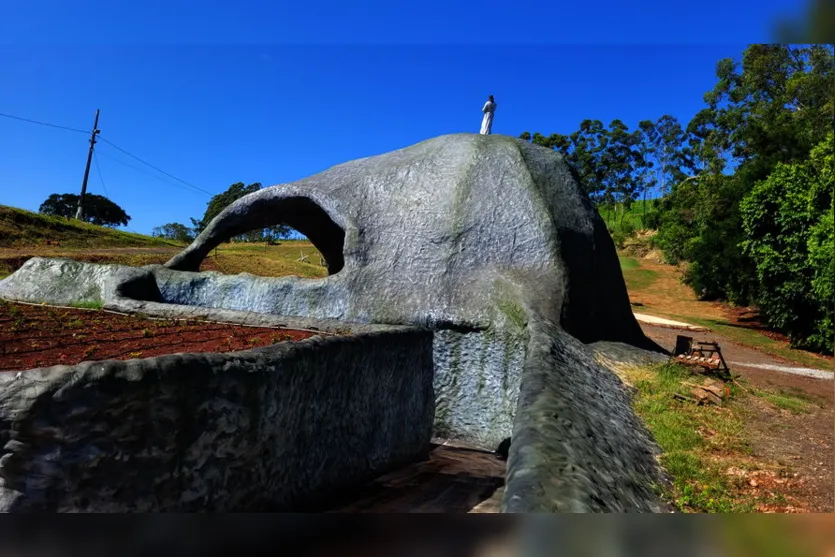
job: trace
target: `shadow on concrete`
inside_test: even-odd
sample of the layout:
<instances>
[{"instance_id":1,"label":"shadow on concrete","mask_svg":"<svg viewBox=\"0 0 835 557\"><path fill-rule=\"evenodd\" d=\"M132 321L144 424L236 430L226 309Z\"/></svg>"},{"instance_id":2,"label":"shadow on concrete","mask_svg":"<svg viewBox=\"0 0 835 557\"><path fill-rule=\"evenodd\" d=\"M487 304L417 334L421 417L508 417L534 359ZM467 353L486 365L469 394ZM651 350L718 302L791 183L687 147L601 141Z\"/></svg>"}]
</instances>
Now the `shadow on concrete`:
<instances>
[{"instance_id":1,"label":"shadow on concrete","mask_svg":"<svg viewBox=\"0 0 835 557\"><path fill-rule=\"evenodd\" d=\"M470 447L445 444L433 444L427 460L409 465L382 476L332 501L326 512L350 513L467 513L485 502L489 502L504 485L505 463L496 457L491 451Z\"/></svg>"}]
</instances>

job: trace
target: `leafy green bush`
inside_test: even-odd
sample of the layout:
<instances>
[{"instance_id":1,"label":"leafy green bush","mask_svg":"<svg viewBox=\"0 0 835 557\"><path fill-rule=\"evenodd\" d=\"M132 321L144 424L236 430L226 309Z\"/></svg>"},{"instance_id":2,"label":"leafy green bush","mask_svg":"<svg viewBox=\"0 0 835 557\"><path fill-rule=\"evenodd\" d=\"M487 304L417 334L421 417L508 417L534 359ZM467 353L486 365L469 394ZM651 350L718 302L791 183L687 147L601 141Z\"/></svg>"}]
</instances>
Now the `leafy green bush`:
<instances>
[{"instance_id":1,"label":"leafy green bush","mask_svg":"<svg viewBox=\"0 0 835 557\"><path fill-rule=\"evenodd\" d=\"M636 229L634 222L631 220L624 219L621 223L620 227L620 231L628 238L634 236Z\"/></svg>"},{"instance_id":2,"label":"leafy green bush","mask_svg":"<svg viewBox=\"0 0 835 557\"><path fill-rule=\"evenodd\" d=\"M753 264L738 245L744 238L739 210L739 202L745 194L746 184L733 176L706 176L678 185L663 203L664 207L658 234L658 244L662 248L666 261L674 265L687 260L688 266L683 278L701 300L726 299L736 304L746 305L752 301L756 288L756 277Z\"/></svg>"},{"instance_id":3,"label":"leafy green bush","mask_svg":"<svg viewBox=\"0 0 835 557\"><path fill-rule=\"evenodd\" d=\"M766 180L759 182L740 204L746 238L740 245L755 263L760 286L756 300L769 325L786 333L794 346L810 348L831 353L834 333L832 315L835 290L835 272L833 268L833 217L835 193L833 174L833 133L812 151L809 160L794 164L779 164Z\"/></svg>"},{"instance_id":4,"label":"leafy green bush","mask_svg":"<svg viewBox=\"0 0 835 557\"><path fill-rule=\"evenodd\" d=\"M616 230L610 231L613 241L618 249L623 249L627 240L635 236L635 227L631 221L624 221Z\"/></svg>"},{"instance_id":5,"label":"leafy green bush","mask_svg":"<svg viewBox=\"0 0 835 557\"><path fill-rule=\"evenodd\" d=\"M645 229L656 230L660 227L661 223L662 212L656 209L653 209L646 214L642 219L642 224Z\"/></svg>"}]
</instances>

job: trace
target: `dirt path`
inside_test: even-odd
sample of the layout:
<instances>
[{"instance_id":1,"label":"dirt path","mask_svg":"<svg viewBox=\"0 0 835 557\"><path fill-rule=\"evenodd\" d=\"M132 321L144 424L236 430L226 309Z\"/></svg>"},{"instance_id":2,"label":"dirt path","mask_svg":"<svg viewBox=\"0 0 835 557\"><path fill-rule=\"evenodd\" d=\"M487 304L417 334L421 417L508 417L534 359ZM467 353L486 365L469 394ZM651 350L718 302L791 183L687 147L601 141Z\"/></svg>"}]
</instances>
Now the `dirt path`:
<instances>
[{"instance_id":1,"label":"dirt path","mask_svg":"<svg viewBox=\"0 0 835 557\"><path fill-rule=\"evenodd\" d=\"M644 333L665 348L672 349L677 334L685 334L701 341L714 340L718 342L733 374L745 379L744 383L751 387L792 394L808 401L808 406L803 412L795 413L777 407L761 397L753 396L748 399L752 402L746 409L746 434L751 443L751 456L755 461L771 463L781 471L783 478L771 479L778 482L790 482L792 495L805 503L808 510L819 512L832 512L835 501L833 494L833 425L835 419L835 375L830 373L826 379L788 372L781 368L803 369L789 362L733 342L721 335L709 331L703 332L683 331L641 323ZM826 375L825 371L812 370Z\"/></svg>"},{"instance_id":2,"label":"dirt path","mask_svg":"<svg viewBox=\"0 0 835 557\"><path fill-rule=\"evenodd\" d=\"M788 391L800 391L827 401L831 408L835 399L835 374L829 373L829 380L797 374L787 373L778 368L789 367L799 369L803 368L785 360L736 343L721 335L710 331L685 331L641 323L642 328L647 336L665 348L673 349L677 335L684 334L691 337L696 341L717 341L720 345L723 356L735 375L740 375L754 386L781 389Z\"/></svg>"},{"instance_id":3,"label":"dirt path","mask_svg":"<svg viewBox=\"0 0 835 557\"><path fill-rule=\"evenodd\" d=\"M639 323L643 323L651 325L667 326L673 328L684 329L692 331L705 331L706 327L697 326L682 322L638 313L634 313L635 318Z\"/></svg>"}]
</instances>

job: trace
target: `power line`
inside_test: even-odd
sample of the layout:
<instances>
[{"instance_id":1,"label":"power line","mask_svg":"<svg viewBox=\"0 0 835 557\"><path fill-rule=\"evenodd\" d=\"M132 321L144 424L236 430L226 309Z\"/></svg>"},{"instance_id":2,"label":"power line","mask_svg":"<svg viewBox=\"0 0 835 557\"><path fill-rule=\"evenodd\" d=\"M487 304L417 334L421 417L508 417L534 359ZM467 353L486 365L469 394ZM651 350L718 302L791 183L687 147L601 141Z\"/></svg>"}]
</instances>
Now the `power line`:
<instances>
[{"instance_id":1,"label":"power line","mask_svg":"<svg viewBox=\"0 0 835 557\"><path fill-rule=\"evenodd\" d=\"M155 178L165 184L177 187L187 191L194 193L193 190L189 190L178 183L165 179L162 177L137 166L132 165L117 158L111 156L99 150L96 154L104 157L136 171L142 174Z\"/></svg>"},{"instance_id":2,"label":"power line","mask_svg":"<svg viewBox=\"0 0 835 557\"><path fill-rule=\"evenodd\" d=\"M214 195L209 192L169 173L131 153L105 138L99 136L98 140L106 143L125 154L147 166L164 175L208 196ZM88 131L70 127L34 120L0 112L0 116L26 122L85 134L89 133ZM125 165L138 171L142 172L141 170L122 161L105 155L105 157ZM103 185L104 185L101 173L99 169L99 175ZM163 180L162 181L169 184L171 183ZM97 169L99 163L96 161Z\"/></svg>"},{"instance_id":3,"label":"power line","mask_svg":"<svg viewBox=\"0 0 835 557\"><path fill-rule=\"evenodd\" d=\"M0 113L0 116L21 121L37 124L54 128L83 133L88 135L89 131L70 127L53 124L39 121L16 116L9 114L4 113Z\"/></svg>"},{"instance_id":4,"label":"power line","mask_svg":"<svg viewBox=\"0 0 835 557\"><path fill-rule=\"evenodd\" d=\"M105 185L98 161L98 154L97 152L94 156L94 160L99 177L104 191L106 196L110 199L110 197Z\"/></svg>"},{"instance_id":5,"label":"power line","mask_svg":"<svg viewBox=\"0 0 835 557\"><path fill-rule=\"evenodd\" d=\"M107 143L118 150L157 171L171 178L207 195L211 196L212 194L177 177L172 175L134 155L110 141L105 138L100 137L99 139L104 142Z\"/></svg>"},{"instance_id":6,"label":"power line","mask_svg":"<svg viewBox=\"0 0 835 557\"><path fill-rule=\"evenodd\" d=\"M98 157L99 153L97 151L94 156L94 160L99 177L106 196L109 200L110 198L109 193L106 188L103 178L98 161ZM124 225L125 230L135 234L139 234L139 233L130 228L126 225ZM111 160L116 160L115 158Z\"/></svg>"}]
</instances>

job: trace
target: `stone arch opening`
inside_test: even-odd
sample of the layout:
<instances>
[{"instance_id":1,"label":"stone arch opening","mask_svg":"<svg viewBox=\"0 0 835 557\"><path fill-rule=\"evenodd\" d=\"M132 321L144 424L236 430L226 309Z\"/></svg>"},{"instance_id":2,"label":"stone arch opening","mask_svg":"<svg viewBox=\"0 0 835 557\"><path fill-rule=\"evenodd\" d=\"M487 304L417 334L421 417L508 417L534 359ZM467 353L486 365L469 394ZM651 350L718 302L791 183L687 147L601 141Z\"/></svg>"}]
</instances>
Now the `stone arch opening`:
<instances>
[{"instance_id":1,"label":"stone arch opening","mask_svg":"<svg viewBox=\"0 0 835 557\"><path fill-rule=\"evenodd\" d=\"M166 263L168 269L187 271L198 271L203 260L219 245L241 235L281 224L290 227L306 237L321 254L325 261L329 276L341 271L345 264L343 252L345 239L345 229L332 218L322 206L312 199L303 195L282 196L250 194L254 197L245 196L228 207L216 217L191 245Z\"/></svg>"},{"instance_id":2,"label":"stone arch opening","mask_svg":"<svg viewBox=\"0 0 835 557\"><path fill-rule=\"evenodd\" d=\"M343 253L345 236L345 232L318 204L306 197L291 197L282 199L272 207L270 222L263 227L281 224L288 226L303 235L319 250L326 262L329 276L338 273L344 266L344 257Z\"/></svg>"}]
</instances>

